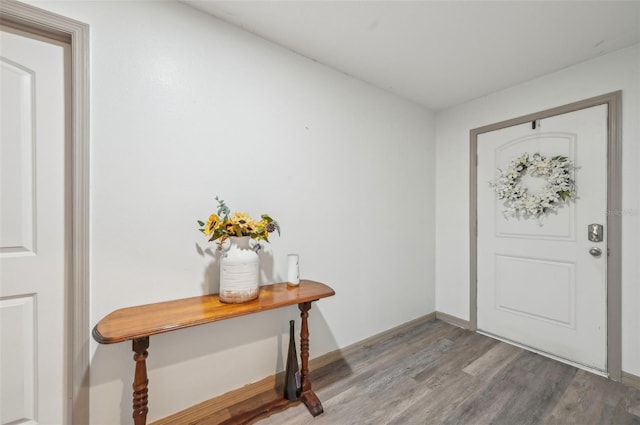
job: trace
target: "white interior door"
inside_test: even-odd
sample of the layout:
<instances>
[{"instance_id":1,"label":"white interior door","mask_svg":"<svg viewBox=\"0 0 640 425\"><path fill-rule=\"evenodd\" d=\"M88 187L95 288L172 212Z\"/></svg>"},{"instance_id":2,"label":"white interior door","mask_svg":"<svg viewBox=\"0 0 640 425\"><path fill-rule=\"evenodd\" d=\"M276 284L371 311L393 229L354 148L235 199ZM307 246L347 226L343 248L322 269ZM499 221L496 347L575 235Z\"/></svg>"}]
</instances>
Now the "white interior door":
<instances>
[{"instance_id":1,"label":"white interior door","mask_svg":"<svg viewBox=\"0 0 640 425\"><path fill-rule=\"evenodd\" d=\"M0 96L1 100L0 163L0 333L1 424L66 424L64 405L66 393L65 336L65 286L67 269L65 265L65 63L66 48L3 31L0 35Z\"/></svg>"},{"instance_id":2,"label":"white interior door","mask_svg":"<svg viewBox=\"0 0 640 425\"><path fill-rule=\"evenodd\" d=\"M534 131L531 122L478 135L477 240L477 318L480 330L589 367L604 371L607 367L606 303L607 227L607 105L601 105L541 120ZM524 153L539 153L545 156L565 155L577 165L574 174L578 200L559 208L556 213L547 214L542 220L507 217L503 214L505 207L488 183L496 178L496 168L505 169L509 162ZM589 242L587 227L593 223L604 225L604 241ZM539 190L544 181L524 175L523 181L532 192ZM600 257L590 254L590 248L599 248L603 253Z\"/></svg>"}]
</instances>

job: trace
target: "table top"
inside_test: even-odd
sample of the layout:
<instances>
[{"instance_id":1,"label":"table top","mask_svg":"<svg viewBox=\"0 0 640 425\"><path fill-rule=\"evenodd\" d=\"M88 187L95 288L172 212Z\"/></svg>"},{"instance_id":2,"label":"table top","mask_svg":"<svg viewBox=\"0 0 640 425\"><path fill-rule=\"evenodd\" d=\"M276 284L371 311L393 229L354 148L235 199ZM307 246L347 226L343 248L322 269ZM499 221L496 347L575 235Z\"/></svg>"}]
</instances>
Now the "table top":
<instances>
[{"instance_id":1,"label":"table top","mask_svg":"<svg viewBox=\"0 0 640 425\"><path fill-rule=\"evenodd\" d=\"M93 329L93 336L96 341L103 344L108 344L132 340L213 322L292 305L308 302L335 295L333 289L323 283L307 280L302 280L298 286L290 286L285 283L277 283L260 287L259 297L255 300L239 304L232 304L222 303L219 299L218 294L199 296L195 297L125 308L114 311L103 318Z\"/></svg>"}]
</instances>

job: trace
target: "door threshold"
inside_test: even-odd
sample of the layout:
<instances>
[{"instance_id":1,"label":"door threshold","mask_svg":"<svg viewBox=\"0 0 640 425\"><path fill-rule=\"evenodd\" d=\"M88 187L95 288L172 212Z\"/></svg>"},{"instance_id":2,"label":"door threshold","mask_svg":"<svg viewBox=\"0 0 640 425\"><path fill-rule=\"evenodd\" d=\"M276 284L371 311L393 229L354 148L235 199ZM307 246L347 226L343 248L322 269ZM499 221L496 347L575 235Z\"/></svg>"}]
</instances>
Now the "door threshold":
<instances>
[{"instance_id":1,"label":"door threshold","mask_svg":"<svg viewBox=\"0 0 640 425\"><path fill-rule=\"evenodd\" d=\"M513 341L478 329L476 332L478 333L501 341L535 353L560 362L586 371L609 379L609 372L598 369L576 362L557 356L523 344L519 343Z\"/></svg>"}]
</instances>

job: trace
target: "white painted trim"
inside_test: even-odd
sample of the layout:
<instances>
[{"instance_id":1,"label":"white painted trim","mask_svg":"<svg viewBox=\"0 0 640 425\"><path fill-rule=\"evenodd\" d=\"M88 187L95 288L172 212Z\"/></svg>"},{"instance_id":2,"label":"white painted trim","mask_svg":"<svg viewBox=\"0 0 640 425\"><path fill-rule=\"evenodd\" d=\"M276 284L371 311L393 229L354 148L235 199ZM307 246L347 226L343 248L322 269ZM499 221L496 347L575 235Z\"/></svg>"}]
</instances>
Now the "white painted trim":
<instances>
[{"instance_id":1,"label":"white painted trim","mask_svg":"<svg viewBox=\"0 0 640 425\"><path fill-rule=\"evenodd\" d=\"M89 424L89 351L90 333L89 310L90 305L89 290L89 38L89 25L41 9L11 0L0 0L0 19L3 24L8 23L35 34L69 42L71 46L71 99L70 136L71 222L71 237L69 265L70 274L66 301L69 306L67 319L69 336L67 342L68 395L65 410L66 422L74 424Z\"/></svg>"}]
</instances>

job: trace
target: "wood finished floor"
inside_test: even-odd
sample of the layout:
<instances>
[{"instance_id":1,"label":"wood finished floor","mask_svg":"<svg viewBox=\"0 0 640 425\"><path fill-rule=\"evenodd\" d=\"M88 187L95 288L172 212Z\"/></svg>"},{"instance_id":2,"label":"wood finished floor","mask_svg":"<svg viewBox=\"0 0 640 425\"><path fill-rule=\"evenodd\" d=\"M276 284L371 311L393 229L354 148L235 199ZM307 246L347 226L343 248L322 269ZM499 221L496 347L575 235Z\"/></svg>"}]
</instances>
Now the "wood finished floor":
<instances>
[{"instance_id":1,"label":"wood finished floor","mask_svg":"<svg viewBox=\"0 0 640 425\"><path fill-rule=\"evenodd\" d=\"M313 419L302 404L256 422L260 425L344 425L369 424L374 425L455 424L502 424L509 425L532 424L640 424L640 391L604 378L484 336L436 320L423 323L350 354L345 358L312 372L313 387L323 404L326 413Z\"/></svg>"}]
</instances>

